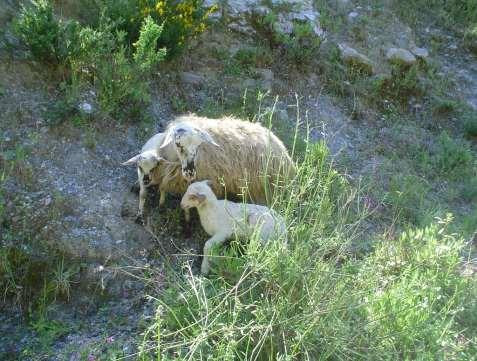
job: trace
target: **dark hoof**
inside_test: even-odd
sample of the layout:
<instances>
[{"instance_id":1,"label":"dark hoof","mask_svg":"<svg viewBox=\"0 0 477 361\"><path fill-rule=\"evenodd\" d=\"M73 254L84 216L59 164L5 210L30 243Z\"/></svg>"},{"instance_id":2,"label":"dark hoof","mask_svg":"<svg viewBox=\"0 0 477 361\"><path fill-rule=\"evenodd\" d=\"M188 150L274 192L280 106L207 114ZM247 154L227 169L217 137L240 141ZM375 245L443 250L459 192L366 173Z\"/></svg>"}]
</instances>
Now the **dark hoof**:
<instances>
[{"instance_id":1,"label":"dark hoof","mask_svg":"<svg viewBox=\"0 0 477 361\"><path fill-rule=\"evenodd\" d=\"M137 215L136 220L135 218L135 223L143 226L145 225L144 218L142 215Z\"/></svg>"},{"instance_id":2,"label":"dark hoof","mask_svg":"<svg viewBox=\"0 0 477 361\"><path fill-rule=\"evenodd\" d=\"M183 234L185 238L190 238L192 235L192 229L191 225L186 223L183 227Z\"/></svg>"},{"instance_id":3,"label":"dark hoof","mask_svg":"<svg viewBox=\"0 0 477 361\"><path fill-rule=\"evenodd\" d=\"M131 186L130 191L133 193L139 194L140 190L140 186L138 182L135 183L135 184Z\"/></svg>"}]
</instances>

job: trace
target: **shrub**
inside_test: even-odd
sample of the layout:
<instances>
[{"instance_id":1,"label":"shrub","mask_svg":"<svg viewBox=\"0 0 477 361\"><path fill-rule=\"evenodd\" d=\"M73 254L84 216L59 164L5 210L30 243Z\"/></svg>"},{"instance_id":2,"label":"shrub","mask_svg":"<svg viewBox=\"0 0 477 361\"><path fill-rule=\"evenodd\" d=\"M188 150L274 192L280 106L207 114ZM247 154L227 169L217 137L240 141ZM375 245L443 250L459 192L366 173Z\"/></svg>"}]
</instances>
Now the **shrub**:
<instances>
[{"instance_id":1,"label":"shrub","mask_svg":"<svg viewBox=\"0 0 477 361\"><path fill-rule=\"evenodd\" d=\"M433 157L433 162L439 174L455 179L466 177L471 173L473 165L473 156L467 144L455 141L445 132L443 132L438 139L437 149L435 154Z\"/></svg>"},{"instance_id":2,"label":"shrub","mask_svg":"<svg viewBox=\"0 0 477 361\"><path fill-rule=\"evenodd\" d=\"M61 34L60 24L55 18L52 5L48 0L34 0L31 7L23 6L21 10L20 15L15 25L16 31L19 35L21 39L28 47L34 57L46 62L57 63L61 58L59 49L59 45Z\"/></svg>"},{"instance_id":3,"label":"shrub","mask_svg":"<svg viewBox=\"0 0 477 361\"><path fill-rule=\"evenodd\" d=\"M134 45L135 48L134 59L139 68L144 71L150 69L165 58L166 52L165 48L156 51L157 42L162 32L163 27L156 24L151 17L147 17L144 21L138 40Z\"/></svg>"},{"instance_id":4,"label":"shrub","mask_svg":"<svg viewBox=\"0 0 477 361\"><path fill-rule=\"evenodd\" d=\"M471 112L467 112L464 116L464 129L465 133L469 136L477 136L477 112L473 111L469 111Z\"/></svg>"},{"instance_id":5,"label":"shrub","mask_svg":"<svg viewBox=\"0 0 477 361\"><path fill-rule=\"evenodd\" d=\"M195 276L188 265L182 275L175 274L158 302L156 314L146 331L140 353L140 360L165 359L202 359L205 354L209 360L331 360L338 359L371 360L413 359L422 354L422 359L463 359L472 354L472 346L460 343L457 336L463 327L455 320L473 309L467 308L472 298L465 293L472 281L459 274L460 256L463 251L463 241L446 233L448 219L442 220L430 227L406 232L395 240L380 242L373 253L362 259L355 259L348 251L356 220L350 210L353 198L349 188L343 185L342 179L330 166L325 145L308 146L299 168L296 183L289 185L277 201L277 207L288 217L289 247L273 242L263 247L253 238L241 258L233 248L218 260L215 267L217 274L207 278ZM466 327L476 327L470 319Z\"/></svg>"},{"instance_id":6,"label":"shrub","mask_svg":"<svg viewBox=\"0 0 477 361\"><path fill-rule=\"evenodd\" d=\"M304 23L295 23L292 34L282 34L278 33L277 37L282 45L286 56L290 61L298 65L306 65L311 63L319 50L321 43L321 38L316 35L312 26L309 22Z\"/></svg>"}]
</instances>

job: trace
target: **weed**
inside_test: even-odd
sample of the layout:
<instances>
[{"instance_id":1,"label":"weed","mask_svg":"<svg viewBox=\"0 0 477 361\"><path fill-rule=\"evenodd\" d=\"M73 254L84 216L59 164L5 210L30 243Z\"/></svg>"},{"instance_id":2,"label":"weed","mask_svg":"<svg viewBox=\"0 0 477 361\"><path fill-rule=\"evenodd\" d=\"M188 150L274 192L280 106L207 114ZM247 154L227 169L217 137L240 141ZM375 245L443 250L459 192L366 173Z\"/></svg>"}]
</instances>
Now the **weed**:
<instances>
[{"instance_id":1,"label":"weed","mask_svg":"<svg viewBox=\"0 0 477 361\"><path fill-rule=\"evenodd\" d=\"M59 45L61 33L59 22L55 19L52 4L46 0L37 0L32 2L32 7L23 7L19 18L16 24L16 30L30 50L34 56L43 61L57 63L60 57L59 50Z\"/></svg>"},{"instance_id":2,"label":"weed","mask_svg":"<svg viewBox=\"0 0 477 361\"><path fill-rule=\"evenodd\" d=\"M396 218L403 219L417 225L424 223L424 213L426 196L430 189L429 185L422 179L418 177L410 175L406 176L402 175L396 175L391 178L389 188L388 201L393 208Z\"/></svg>"},{"instance_id":3,"label":"weed","mask_svg":"<svg viewBox=\"0 0 477 361\"><path fill-rule=\"evenodd\" d=\"M464 128L464 132L469 136L476 137L477 135L477 112L475 111L469 111L471 112L466 112L463 117L464 119L463 124Z\"/></svg>"},{"instance_id":4,"label":"weed","mask_svg":"<svg viewBox=\"0 0 477 361\"><path fill-rule=\"evenodd\" d=\"M436 153L433 157L433 162L438 174L442 176L446 176L453 179L461 179L471 175L474 162L472 154L467 144L462 142L458 142L453 139L445 132L443 132L438 139L438 143Z\"/></svg>"}]
</instances>

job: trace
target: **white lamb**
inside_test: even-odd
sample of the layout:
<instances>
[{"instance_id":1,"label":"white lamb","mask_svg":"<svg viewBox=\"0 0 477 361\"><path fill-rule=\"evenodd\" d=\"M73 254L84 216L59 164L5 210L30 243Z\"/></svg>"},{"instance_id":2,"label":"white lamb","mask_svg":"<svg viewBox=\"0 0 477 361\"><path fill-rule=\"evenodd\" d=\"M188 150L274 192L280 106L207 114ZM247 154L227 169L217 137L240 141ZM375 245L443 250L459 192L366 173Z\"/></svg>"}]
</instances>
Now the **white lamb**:
<instances>
[{"instance_id":1,"label":"white lamb","mask_svg":"<svg viewBox=\"0 0 477 361\"><path fill-rule=\"evenodd\" d=\"M170 151L166 148L160 149L164 137L164 133L158 133L149 139L141 149L141 153L131 158L121 165L137 165L137 169L139 188L139 209L137 217L137 223L143 223L144 208L147 192L147 188L153 185L159 185L160 195L160 200L159 205L162 206L165 201L165 197L167 192L183 194L187 187L187 183L181 176L179 171L180 165L175 151ZM186 213L186 218L188 221L188 213Z\"/></svg>"},{"instance_id":2,"label":"white lamb","mask_svg":"<svg viewBox=\"0 0 477 361\"><path fill-rule=\"evenodd\" d=\"M207 275L210 269L209 261L210 251L214 245L220 245L234 234L241 238L248 238L252 236L254 232L258 232L259 239L264 243L270 239L280 237L286 241L286 227L283 218L267 207L253 204L236 203L225 200L218 200L209 185L209 181L194 182L189 186L181 201L181 207L185 210L196 207L198 211L201 224L204 229L211 237L205 244L203 254L203 259L201 267L201 272Z\"/></svg>"}]
</instances>

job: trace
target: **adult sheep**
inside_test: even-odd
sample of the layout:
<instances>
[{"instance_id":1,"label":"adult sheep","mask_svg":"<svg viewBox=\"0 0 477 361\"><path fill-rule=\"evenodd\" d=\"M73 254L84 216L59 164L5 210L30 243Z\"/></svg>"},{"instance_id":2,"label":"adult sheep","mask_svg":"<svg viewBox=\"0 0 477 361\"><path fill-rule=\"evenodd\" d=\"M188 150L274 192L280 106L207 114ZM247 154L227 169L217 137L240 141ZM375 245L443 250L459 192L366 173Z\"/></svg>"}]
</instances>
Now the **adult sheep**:
<instances>
[{"instance_id":1,"label":"adult sheep","mask_svg":"<svg viewBox=\"0 0 477 361\"><path fill-rule=\"evenodd\" d=\"M295 166L284 145L270 130L257 123L252 123L229 117L218 119L212 119L190 115L178 118L167 127L164 140L159 149L169 150L175 149L182 166L182 174L187 181L210 179L215 192L221 183L224 188L224 192L243 196L254 203L265 204L269 201L277 184L281 181L291 180L295 173Z\"/></svg>"}]
</instances>

